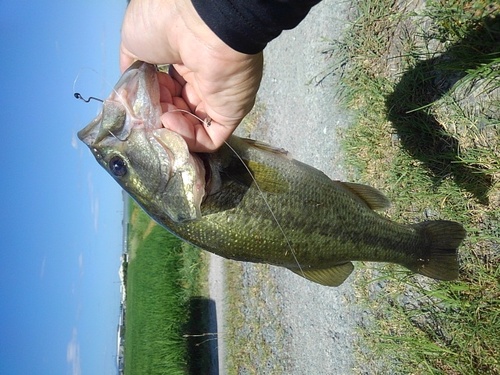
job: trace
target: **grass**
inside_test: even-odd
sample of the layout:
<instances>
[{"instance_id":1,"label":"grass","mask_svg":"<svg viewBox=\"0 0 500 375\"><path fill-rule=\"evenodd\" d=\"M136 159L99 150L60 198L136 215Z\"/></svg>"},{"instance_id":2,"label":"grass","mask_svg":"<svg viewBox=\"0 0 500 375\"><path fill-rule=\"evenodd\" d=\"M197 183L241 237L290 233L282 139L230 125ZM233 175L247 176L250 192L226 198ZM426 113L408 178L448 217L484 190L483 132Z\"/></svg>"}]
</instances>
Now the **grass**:
<instances>
[{"instance_id":1,"label":"grass","mask_svg":"<svg viewBox=\"0 0 500 375\"><path fill-rule=\"evenodd\" d=\"M453 0L401 3L387 0L356 1L356 16L343 42L332 44L332 54L350 62L342 75L342 96L348 107L358 112L356 124L345 135L345 143L353 173L358 179L381 189L393 200L393 208L386 214L394 220L411 223L428 219L447 219L459 221L467 228L468 236L460 250L461 272L457 282L430 282L394 266L367 269L365 277L359 282L368 310L374 313L370 329L363 332L372 348L359 360L375 362L380 373L428 374L500 374L500 54L500 7L493 2Z\"/></svg>"},{"instance_id":2,"label":"grass","mask_svg":"<svg viewBox=\"0 0 500 375\"><path fill-rule=\"evenodd\" d=\"M126 287L127 291L125 325L125 374L139 375L200 373L201 369L207 369L210 360L207 348L200 343L200 339L193 336L200 332L206 332L207 320L204 311L206 298L199 297L205 295L203 278L207 275L202 266L202 252L188 246L156 224L136 205L131 203L128 235L129 253Z\"/></svg>"}]
</instances>

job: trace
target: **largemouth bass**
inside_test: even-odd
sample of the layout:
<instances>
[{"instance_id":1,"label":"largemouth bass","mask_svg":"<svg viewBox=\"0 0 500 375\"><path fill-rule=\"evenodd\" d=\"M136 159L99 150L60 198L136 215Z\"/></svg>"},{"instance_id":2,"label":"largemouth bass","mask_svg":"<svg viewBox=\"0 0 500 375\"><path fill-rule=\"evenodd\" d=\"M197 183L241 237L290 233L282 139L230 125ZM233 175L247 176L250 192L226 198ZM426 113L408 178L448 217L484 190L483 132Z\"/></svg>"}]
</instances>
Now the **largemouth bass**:
<instances>
[{"instance_id":1,"label":"largemouth bass","mask_svg":"<svg viewBox=\"0 0 500 375\"><path fill-rule=\"evenodd\" d=\"M441 220L405 225L388 220L374 211L390 205L382 193L370 186L330 180L323 172L291 158L286 151L255 141L232 136L224 147L211 154L191 154L183 138L162 126L158 74L153 65L137 62L125 72L104 104L101 113L77 135L88 146L97 160L154 220L179 237L201 248L229 259L270 264L284 267L309 280L326 286L339 286L353 270L352 261L390 262L399 264L415 272L435 279L452 280L458 277L457 249L465 236L465 231L459 223Z\"/></svg>"}]
</instances>

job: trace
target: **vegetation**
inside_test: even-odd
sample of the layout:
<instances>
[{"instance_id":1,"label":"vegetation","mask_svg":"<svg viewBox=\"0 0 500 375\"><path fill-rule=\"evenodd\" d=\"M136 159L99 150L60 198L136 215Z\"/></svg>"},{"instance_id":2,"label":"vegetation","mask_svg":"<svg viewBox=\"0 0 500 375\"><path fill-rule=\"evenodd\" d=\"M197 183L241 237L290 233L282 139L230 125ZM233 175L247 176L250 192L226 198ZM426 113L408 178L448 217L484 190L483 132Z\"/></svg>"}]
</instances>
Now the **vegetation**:
<instances>
[{"instance_id":1,"label":"vegetation","mask_svg":"<svg viewBox=\"0 0 500 375\"><path fill-rule=\"evenodd\" d=\"M397 2L390 0L355 0L356 17L342 42L332 43L331 52L346 67L342 74L342 99L358 114L356 124L344 136L353 172L361 181L380 188L393 200L393 207L386 215L397 221L410 223L430 219L447 219L459 221L467 228L468 236L460 250L461 272L457 282L433 282L393 265L367 268L365 277L358 282L373 319L367 330L360 331L371 345L370 350L362 350L360 361L372 363L379 373L430 374L500 374L500 50L500 8L496 3L484 0L432 0L425 2ZM154 224L135 204L130 211L130 217L125 346L125 374L149 374L206 373L208 359L190 360L206 353L207 333L205 280L207 271L202 268L204 254L185 245ZM245 325L246 310L237 310L229 318L227 332ZM248 352L234 352L227 347L229 368L238 368L237 364L247 362ZM255 284L245 292L250 294L272 286L256 279ZM272 356L272 348L257 342L259 350L248 345L250 351L264 350L263 359ZM230 293L227 301L236 307L245 294ZM240 273L239 264L232 262L228 275Z\"/></svg>"},{"instance_id":2,"label":"vegetation","mask_svg":"<svg viewBox=\"0 0 500 375\"><path fill-rule=\"evenodd\" d=\"M426 2L395 2L391 0L356 1L356 18L342 43L332 43L332 55L350 63L342 74L342 96L348 106L358 113L356 124L344 135L353 173L361 180L384 190L393 201L393 208L386 214L393 219L407 223L440 218L460 221L469 234L460 250L461 272L457 282L430 282L396 267L388 266L367 270L365 279L360 282L370 311L377 312L369 329L362 332L372 344L372 352L364 350L362 361L373 361L382 373L431 374L500 374L500 53L500 6L496 3L483 0L439 0Z\"/></svg>"},{"instance_id":3,"label":"vegetation","mask_svg":"<svg viewBox=\"0 0 500 375\"><path fill-rule=\"evenodd\" d=\"M200 251L190 247L154 223L138 206L131 202L128 238L129 263L127 269L127 288L125 330L125 374L169 374L202 373L199 367L208 369L209 355L206 346L202 346L195 333L207 332L207 320L203 310L203 279L202 256Z\"/></svg>"}]
</instances>

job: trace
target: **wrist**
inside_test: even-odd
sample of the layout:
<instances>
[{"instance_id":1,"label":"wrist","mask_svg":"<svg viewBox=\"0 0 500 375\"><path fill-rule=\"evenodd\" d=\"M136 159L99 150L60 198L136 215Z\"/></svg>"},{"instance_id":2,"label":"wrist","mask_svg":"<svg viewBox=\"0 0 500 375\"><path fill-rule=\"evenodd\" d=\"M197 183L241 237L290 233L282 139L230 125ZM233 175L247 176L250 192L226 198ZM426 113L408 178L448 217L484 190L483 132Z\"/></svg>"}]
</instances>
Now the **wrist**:
<instances>
[{"instance_id":1,"label":"wrist","mask_svg":"<svg viewBox=\"0 0 500 375\"><path fill-rule=\"evenodd\" d=\"M177 11L185 27L204 49L214 52L220 56L223 51L228 55L236 54L239 55L243 55L230 47L211 29L201 17L193 5L192 0L175 0ZM188 43L180 43L184 35L179 35L177 43L178 51L182 51L186 48L190 48L193 46ZM189 53L193 53L191 50Z\"/></svg>"}]
</instances>

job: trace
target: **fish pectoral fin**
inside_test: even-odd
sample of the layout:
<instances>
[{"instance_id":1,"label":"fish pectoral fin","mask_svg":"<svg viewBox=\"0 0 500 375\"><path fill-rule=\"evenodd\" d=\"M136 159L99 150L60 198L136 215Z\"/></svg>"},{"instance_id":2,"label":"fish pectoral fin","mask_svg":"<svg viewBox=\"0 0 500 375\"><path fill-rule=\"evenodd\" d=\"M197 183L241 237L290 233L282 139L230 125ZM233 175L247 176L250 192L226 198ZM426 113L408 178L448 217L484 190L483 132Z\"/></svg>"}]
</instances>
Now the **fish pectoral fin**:
<instances>
[{"instance_id":1,"label":"fish pectoral fin","mask_svg":"<svg viewBox=\"0 0 500 375\"><path fill-rule=\"evenodd\" d=\"M278 170L261 163L249 160L246 163L252 174L253 178L252 180L257 184L261 190L272 193L284 193L288 192L289 188L289 184L281 175Z\"/></svg>"},{"instance_id":2,"label":"fish pectoral fin","mask_svg":"<svg viewBox=\"0 0 500 375\"><path fill-rule=\"evenodd\" d=\"M336 265L332 267L323 269L304 270L296 269L289 269L294 273L316 283L326 286L330 286L335 287L341 285L353 271L354 267L351 262L347 262L342 264Z\"/></svg>"},{"instance_id":3,"label":"fish pectoral fin","mask_svg":"<svg viewBox=\"0 0 500 375\"><path fill-rule=\"evenodd\" d=\"M270 193L285 193L289 191L290 187L289 183L286 178L278 168L274 168L265 162L255 160L247 151L252 148L261 150L265 152L287 157L288 152L282 149L276 148L261 142L245 138L231 137L227 144L230 157L230 162L226 164L221 172L233 180L248 187L254 184L258 185L260 190Z\"/></svg>"},{"instance_id":4,"label":"fish pectoral fin","mask_svg":"<svg viewBox=\"0 0 500 375\"><path fill-rule=\"evenodd\" d=\"M258 185L259 189L266 192L278 194L279 193L285 193L289 191L289 184L277 169L268 166L264 164L252 160L236 159L236 164L230 168L226 168L224 172L232 179L248 187L254 184Z\"/></svg>"},{"instance_id":5,"label":"fish pectoral fin","mask_svg":"<svg viewBox=\"0 0 500 375\"><path fill-rule=\"evenodd\" d=\"M390 206L390 202L386 196L378 190L370 186L356 183L347 182L333 181L336 183L340 183L352 193L356 195L360 199L372 210L382 210L386 209Z\"/></svg>"}]
</instances>

